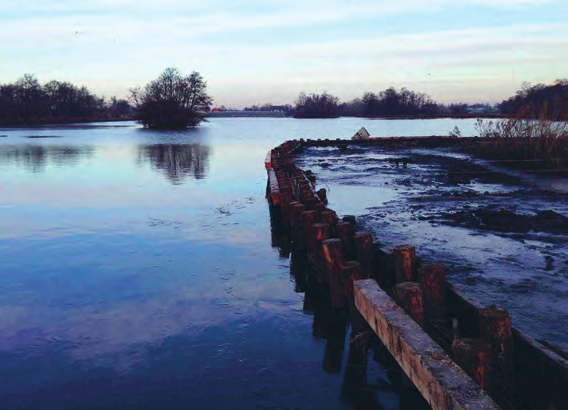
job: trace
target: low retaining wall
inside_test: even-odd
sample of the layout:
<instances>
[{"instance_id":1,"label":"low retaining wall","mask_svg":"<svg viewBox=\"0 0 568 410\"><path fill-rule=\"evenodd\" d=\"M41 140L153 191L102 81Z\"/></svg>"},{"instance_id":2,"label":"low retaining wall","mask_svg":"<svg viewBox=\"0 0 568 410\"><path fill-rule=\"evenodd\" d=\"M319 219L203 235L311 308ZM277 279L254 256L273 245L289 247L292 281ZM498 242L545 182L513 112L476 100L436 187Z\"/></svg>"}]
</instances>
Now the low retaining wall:
<instances>
[{"instance_id":1,"label":"low retaining wall","mask_svg":"<svg viewBox=\"0 0 568 410\"><path fill-rule=\"evenodd\" d=\"M436 146L477 143L478 138L428 137L395 137L360 141L346 140L301 140L287 141L270 151L264 161L268 176L267 197L281 225L290 230L294 247L305 251L319 282L329 284L332 305L357 311L354 289L358 280L372 278L380 285L385 296L393 299L424 329L421 338L433 339L503 408L562 409L568 402L568 362L557 353L511 327L508 311L495 306L483 307L472 301L445 281L444 266L423 263L412 246L406 245L391 247L374 244L370 233L356 233L354 217L338 218L337 214L327 207L327 194L325 189L316 190L316 176L297 167L293 160L293 154L307 146L321 147L330 146L345 147L349 145L383 145L396 147L402 145ZM434 408L492 408L457 405L458 401L435 401L422 389L423 394ZM377 312L363 314L367 321L372 317L384 316L377 304ZM427 376L416 373L408 375L420 389L421 382L415 378ZM388 346L396 359L401 346Z\"/></svg>"}]
</instances>

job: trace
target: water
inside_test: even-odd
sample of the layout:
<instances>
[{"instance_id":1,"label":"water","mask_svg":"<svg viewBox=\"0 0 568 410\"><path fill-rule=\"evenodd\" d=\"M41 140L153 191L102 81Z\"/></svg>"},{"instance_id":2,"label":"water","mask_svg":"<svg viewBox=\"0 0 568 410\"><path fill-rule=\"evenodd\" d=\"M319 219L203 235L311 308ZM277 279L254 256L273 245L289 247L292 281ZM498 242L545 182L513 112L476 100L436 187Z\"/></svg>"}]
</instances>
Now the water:
<instances>
[{"instance_id":1,"label":"water","mask_svg":"<svg viewBox=\"0 0 568 410\"><path fill-rule=\"evenodd\" d=\"M376 240L391 246L410 244L416 246L417 253L426 263L440 263L446 267L449 281L482 305L489 306L495 304L509 310L513 326L534 338L568 351L568 279L568 230L565 222L551 215L568 216L568 197L560 184L548 184L553 180L566 180L562 173L550 173L557 178L502 167L495 163L477 159L455 149L402 147L397 148L363 147L353 145L344 150L334 149L308 148L296 157L296 165L316 173L319 186L326 187L331 208L342 214L356 215L359 231L369 231ZM408 166L394 164L395 158L407 158Z\"/></svg>"},{"instance_id":2,"label":"water","mask_svg":"<svg viewBox=\"0 0 568 410\"><path fill-rule=\"evenodd\" d=\"M261 118L214 119L199 129L180 132L145 131L132 122L0 130L0 192L0 408L212 408L349 408L354 406L340 396L345 371L324 371L325 340L312 336L313 315L303 309L303 293L295 293L289 261L272 248L268 208L264 198L266 179L263 163L267 150L290 138L348 138L363 125L374 135L421 135L446 134L457 124L465 135L473 133L474 120L403 121L347 119L327 120L304 120ZM385 408L404 408L399 395L378 389L376 399ZM369 383L376 383L378 377L386 377L376 363L369 366ZM340 358L345 366L347 351Z\"/></svg>"}]
</instances>

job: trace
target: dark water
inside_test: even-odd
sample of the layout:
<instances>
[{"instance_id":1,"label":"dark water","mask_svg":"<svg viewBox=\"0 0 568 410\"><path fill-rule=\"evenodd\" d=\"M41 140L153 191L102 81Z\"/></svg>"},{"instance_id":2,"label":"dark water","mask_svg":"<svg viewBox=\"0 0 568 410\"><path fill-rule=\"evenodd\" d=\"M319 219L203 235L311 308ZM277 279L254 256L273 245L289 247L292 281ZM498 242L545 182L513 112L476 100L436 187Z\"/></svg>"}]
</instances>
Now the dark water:
<instances>
[{"instance_id":1,"label":"dark water","mask_svg":"<svg viewBox=\"0 0 568 410\"><path fill-rule=\"evenodd\" d=\"M348 138L364 124L372 135L420 135L445 134L458 123L466 135L472 132L474 121L439 120L427 121L300 120L296 119L217 119L196 130L181 132L152 132L128 123L22 129L1 129L0 158L0 409L150 408L357 408L342 396L348 347L339 356L340 366L331 370L325 367L326 340L313 335L313 314L303 309L304 294L295 292L289 261L272 248L268 208L264 198L266 179L263 163L267 150L290 138ZM384 408L405 408L399 395L387 389L375 389L374 398ZM369 384L387 376L376 362L368 367Z\"/></svg>"}]
</instances>

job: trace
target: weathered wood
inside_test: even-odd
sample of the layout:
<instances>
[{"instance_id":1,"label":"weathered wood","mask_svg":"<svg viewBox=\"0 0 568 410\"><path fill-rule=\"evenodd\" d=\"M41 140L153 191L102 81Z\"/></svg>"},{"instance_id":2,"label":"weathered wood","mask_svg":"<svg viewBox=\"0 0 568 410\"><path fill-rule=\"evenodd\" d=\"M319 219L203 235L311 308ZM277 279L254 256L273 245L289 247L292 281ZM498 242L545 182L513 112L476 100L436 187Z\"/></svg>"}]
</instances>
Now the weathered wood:
<instances>
[{"instance_id":1,"label":"weathered wood","mask_svg":"<svg viewBox=\"0 0 568 410\"><path fill-rule=\"evenodd\" d=\"M272 150L268 152L265 159L265 167L267 170L271 168L272 168Z\"/></svg>"},{"instance_id":2,"label":"weathered wood","mask_svg":"<svg viewBox=\"0 0 568 410\"><path fill-rule=\"evenodd\" d=\"M313 197L309 197L305 202L307 209L311 211L312 210L316 210L315 207L316 204L320 203L320 202L317 198Z\"/></svg>"},{"instance_id":3,"label":"weathered wood","mask_svg":"<svg viewBox=\"0 0 568 410\"><path fill-rule=\"evenodd\" d=\"M302 221L303 233L306 243L306 249L309 254L315 254L315 237L314 224L316 223L316 219L317 211L306 211L302 213Z\"/></svg>"},{"instance_id":4,"label":"weathered wood","mask_svg":"<svg viewBox=\"0 0 568 410\"><path fill-rule=\"evenodd\" d=\"M325 223L314 224L315 236L315 256L316 272L317 278L319 283L329 282L329 279L327 275L326 266L325 256L323 250L323 241L324 241L330 238L330 229L329 224Z\"/></svg>"},{"instance_id":5,"label":"weathered wood","mask_svg":"<svg viewBox=\"0 0 568 410\"><path fill-rule=\"evenodd\" d=\"M373 268L374 264L373 257L373 239L371 233L362 233L354 235L353 239L355 254L355 258L360 264L360 279L372 278L373 274Z\"/></svg>"},{"instance_id":6,"label":"weathered wood","mask_svg":"<svg viewBox=\"0 0 568 410\"><path fill-rule=\"evenodd\" d=\"M497 307L487 307L479 310L480 337L490 343L492 347L493 359L493 364L495 368L500 370L502 376L508 379L512 376L512 356L513 344L510 317L508 311L503 308Z\"/></svg>"},{"instance_id":7,"label":"weathered wood","mask_svg":"<svg viewBox=\"0 0 568 410\"><path fill-rule=\"evenodd\" d=\"M268 172L269 179L270 193L270 197L272 205L279 205L281 201L280 200L280 195L278 182L275 171L273 169L269 169Z\"/></svg>"},{"instance_id":8,"label":"weathered wood","mask_svg":"<svg viewBox=\"0 0 568 410\"><path fill-rule=\"evenodd\" d=\"M523 396L528 400L534 409L539 410L561 409L565 408L568 401L568 361L549 349L539 344L529 336L513 328L514 348L513 354L515 366L514 376L517 388L523 392Z\"/></svg>"},{"instance_id":9,"label":"weathered wood","mask_svg":"<svg viewBox=\"0 0 568 410\"><path fill-rule=\"evenodd\" d=\"M298 202L297 204L291 205L290 219L290 223L292 227L297 227L301 225L301 216L302 214L305 210L305 205Z\"/></svg>"},{"instance_id":10,"label":"weathered wood","mask_svg":"<svg viewBox=\"0 0 568 410\"><path fill-rule=\"evenodd\" d=\"M336 213L332 210L329 210L322 212L322 219L324 223L328 223L332 228L337 222L337 217Z\"/></svg>"},{"instance_id":11,"label":"weathered wood","mask_svg":"<svg viewBox=\"0 0 568 410\"><path fill-rule=\"evenodd\" d=\"M343 248L344 255L346 259L353 259L353 237L354 233L353 226L350 222L340 221L336 224L334 232L336 237L341 239Z\"/></svg>"},{"instance_id":12,"label":"weathered wood","mask_svg":"<svg viewBox=\"0 0 568 410\"><path fill-rule=\"evenodd\" d=\"M488 380L491 376L491 344L485 340L468 338L453 340L452 348L454 360L482 389L486 389Z\"/></svg>"},{"instance_id":13,"label":"weathered wood","mask_svg":"<svg viewBox=\"0 0 568 410\"><path fill-rule=\"evenodd\" d=\"M396 285L395 290L395 299L398 305L404 309L408 315L412 318L422 327L424 327L424 308L422 294L422 290L420 284L415 282L404 282Z\"/></svg>"},{"instance_id":14,"label":"weathered wood","mask_svg":"<svg viewBox=\"0 0 568 410\"><path fill-rule=\"evenodd\" d=\"M322 188L317 191L317 195L324 204L327 204L328 200L327 199L327 192L325 188Z\"/></svg>"},{"instance_id":15,"label":"weathered wood","mask_svg":"<svg viewBox=\"0 0 568 410\"><path fill-rule=\"evenodd\" d=\"M379 244L373 244L373 254L376 267L376 275L375 279L385 288L389 288L395 285L395 265L394 254L392 248Z\"/></svg>"},{"instance_id":16,"label":"weathered wood","mask_svg":"<svg viewBox=\"0 0 568 410\"><path fill-rule=\"evenodd\" d=\"M444 319L445 314L446 277L444 267L438 264L424 264L418 271L418 279L422 287L424 303L425 313L428 318L436 320Z\"/></svg>"},{"instance_id":17,"label":"weathered wood","mask_svg":"<svg viewBox=\"0 0 568 410\"><path fill-rule=\"evenodd\" d=\"M340 276L341 280L347 300L353 300L354 296L353 297L354 281L356 280L360 280L360 266L359 262L353 261L346 261L340 267Z\"/></svg>"},{"instance_id":18,"label":"weathered wood","mask_svg":"<svg viewBox=\"0 0 568 410\"><path fill-rule=\"evenodd\" d=\"M415 273L417 262L415 247L408 245L400 245L393 248L395 263L395 277L397 283L408 282L415 280Z\"/></svg>"},{"instance_id":19,"label":"weathered wood","mask_svg":"<svg viewBox=\"0 0 568 410\"><path fill-rule=\"evenodd\" d=\"M320 215L327 210L326 205L322 202L318 201L313 207L314 210L318 211L319 215L318 220L322 221L323 219L324 218Z\"/></svg>"},{"instance_id":20,"label":"weathered wood","mask_svg":"<svg viewBox=\"0 0 568 410\"><path fill-rule=\"evenodd\" d=\"M325 262L332 302L336 306L345 306L344 290L340 276L341 272L341 267L344 263L343 257L342 244L340 239L333 238L326 240L322 243Z\"/></svg>"},{"instance_id":21,"label":"weathered wood","mask_svg":"<svg viewBox=\"0 0 568 410\"><path fill-rule=\"evenodd\" d=\"M448 356L386 293L380 289L375 281L371 279L355 281L355 299L357 308L412 381L433 409L447 410L451 409L486 410L499 409L496 405L463 370L458 367Z\"/></svg>"}]
</instances>

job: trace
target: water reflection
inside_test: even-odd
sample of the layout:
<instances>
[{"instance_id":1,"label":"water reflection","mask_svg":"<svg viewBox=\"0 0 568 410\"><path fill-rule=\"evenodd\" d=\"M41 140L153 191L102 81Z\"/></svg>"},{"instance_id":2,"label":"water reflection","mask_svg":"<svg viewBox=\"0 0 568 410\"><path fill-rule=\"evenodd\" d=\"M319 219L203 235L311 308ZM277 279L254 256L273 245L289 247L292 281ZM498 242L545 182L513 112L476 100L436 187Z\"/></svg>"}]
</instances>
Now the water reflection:
<instances>
[{"instance_id":1,"label":"water reflection","mask_svg":"<svg viewBox=\"0 0 568 410\"><path fill-rule=\"evenodd\" d=\"M199 144L157 144L151 145L141 146L139 150L139 162L147 161L151 164L153 168L163 173L172 184L182 184L187 177L191 177L198 180L205 179L209 166L209 159L210 149L208 146Z\"/></svg>"},{"instance_id":2,"label":"water reflection","mask_svg":"<svg viewBox=\"0 0 568 410\"><path fill-rule=\"evenodd\" d=\"M0 145L0 166L4 165L24 168L28 171L34 173L44 172L50 165L59 166L72 166L77 164L80 160L92 157L94 152L94 147L84 146L52 145L27 144L23 145Z\"/></svg>"},{"instance_id":3,"label":"water reflection","mask_svg":"<svg viewBox=\"0 0 568 410\"><path fill-rule=\"evenodd\" d=\"M353 409L376 409L387 408L410 409L430 409L428 405L411 382L406 382L402 371L388 350L373 332L359 312L355 308L353 303L347 303L347 307L337 307L333 305L328 283L318 281L314 266L305 250L299 249L295 243L286 219L281 217L280 211L270 205L271 235L271 245L279 250L281 258L290 259L290 276L295 292L304 293L303 311L313 315L312 337L326 341L322 362L322 370L327 373L343 374L343 382L339 399ZM368 367L369 351L376 366ZM346 364L344 363L346 340L349 340ZM351 332L348 337L349 328Z\"/></svg>"}]
</instances>

